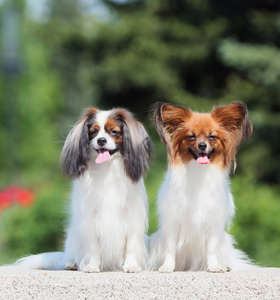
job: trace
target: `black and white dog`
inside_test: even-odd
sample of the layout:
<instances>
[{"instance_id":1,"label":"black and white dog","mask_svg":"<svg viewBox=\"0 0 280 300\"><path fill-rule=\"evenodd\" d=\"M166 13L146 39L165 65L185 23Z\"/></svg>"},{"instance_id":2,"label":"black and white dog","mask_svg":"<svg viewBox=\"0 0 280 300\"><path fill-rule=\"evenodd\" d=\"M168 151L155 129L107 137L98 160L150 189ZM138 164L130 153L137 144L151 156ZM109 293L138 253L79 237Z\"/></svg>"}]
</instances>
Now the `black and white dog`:
<instances>
[{"instance_id":1,"label":"black and white dog","mask_svg":"<svg viewBox=\"0 0 280 300\"><path fill-rule=\"evenodd\" d=\"M146 192L142 177L146 172L152 152L151 141L142 124L135 120L130 112L124 109L114 109L107 111L102 111L95 108L89 108L73 128L67 137L61 155L62 166L65 174L74 179L72 195L71 212L64 252L52 252L29 256L18 260L16 264L25 268L48 269L76 269L87 272L93 272L121 270L125 272L139 272L145 265L147 253L146 244L146 232L148 224L148 205Z\"/></svg>"}]
</instances>

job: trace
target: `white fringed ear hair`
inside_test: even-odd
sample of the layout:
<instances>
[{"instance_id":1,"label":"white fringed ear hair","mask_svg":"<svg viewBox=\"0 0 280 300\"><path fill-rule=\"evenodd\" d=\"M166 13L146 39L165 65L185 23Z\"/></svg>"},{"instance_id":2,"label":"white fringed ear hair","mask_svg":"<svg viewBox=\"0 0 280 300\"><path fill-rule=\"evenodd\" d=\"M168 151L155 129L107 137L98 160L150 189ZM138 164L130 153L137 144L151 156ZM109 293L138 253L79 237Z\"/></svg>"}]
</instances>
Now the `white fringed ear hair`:
<instances>
[{"instance_id":1,"label":"white fringed ear hair","mask_svg":"<svg viewBox=\"0 0 280 300\"><path fill-rule=\"evenodd\" d=\"M88 131L88 125L93 123L96 115L98 111L96 108L88 108L85 112L81 118L75 125L70 132L67 137L63 147L60 159L64 174L72 178L78 177L83 174L86 169L87 169L90 158L90 141Z\"/></svg>"}]
</instances>

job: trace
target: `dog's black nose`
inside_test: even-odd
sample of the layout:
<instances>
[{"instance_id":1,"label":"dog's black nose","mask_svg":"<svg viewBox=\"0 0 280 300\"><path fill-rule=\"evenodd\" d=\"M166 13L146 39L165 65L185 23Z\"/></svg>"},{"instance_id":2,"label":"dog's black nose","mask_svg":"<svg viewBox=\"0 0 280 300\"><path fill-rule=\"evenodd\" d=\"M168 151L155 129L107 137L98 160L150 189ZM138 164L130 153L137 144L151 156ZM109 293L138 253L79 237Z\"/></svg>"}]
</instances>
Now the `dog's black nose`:
<instances>
[{"instance_id":1,"label":"dog's black nose","mask_svg":"<svg viewBox=\"0 0 280 300\"><path fill-rule=\"evenodd\" d=\"M198 144L198 147L201 151L205 151L207 147L207 144L203 142Z\"/></svg>"},{"instance_id":2,"label":"dog's black nose","mask_svg":"<svg viewBox=\"0 0 280 300\"><path fill-rule=\"evenodd\" d=\"M97 144L101 146L104 146L107 142L106 138L100 138L97 140Z\"/></svg>"}]
</instances>

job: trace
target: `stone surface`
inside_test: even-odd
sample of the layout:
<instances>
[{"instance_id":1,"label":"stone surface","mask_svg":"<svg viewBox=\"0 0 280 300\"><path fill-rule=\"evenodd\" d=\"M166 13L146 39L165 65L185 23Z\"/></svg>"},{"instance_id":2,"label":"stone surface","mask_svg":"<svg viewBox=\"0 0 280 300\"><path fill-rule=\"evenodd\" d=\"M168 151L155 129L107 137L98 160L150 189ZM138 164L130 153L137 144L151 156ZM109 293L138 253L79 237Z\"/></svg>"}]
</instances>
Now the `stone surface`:
<instances>
[{"instance_id":1,"label":"stone surface","mask_svg":"<svg viewBox=\"0 0 280 300\"><path fill-rule=\"evenodd\" d=\"M204 299L224 299L234 299L238 300L245 299L280 299L280 268L262 268L252 271L221 273L193 272L180 272L168 273L150 272L132 273L110 272L89 274L76 271L61 271L27 270L20 269L10 266L6 267L0 267L0 300L14 299L59 299L146 299Z\"/></svg>"}]
</instances>

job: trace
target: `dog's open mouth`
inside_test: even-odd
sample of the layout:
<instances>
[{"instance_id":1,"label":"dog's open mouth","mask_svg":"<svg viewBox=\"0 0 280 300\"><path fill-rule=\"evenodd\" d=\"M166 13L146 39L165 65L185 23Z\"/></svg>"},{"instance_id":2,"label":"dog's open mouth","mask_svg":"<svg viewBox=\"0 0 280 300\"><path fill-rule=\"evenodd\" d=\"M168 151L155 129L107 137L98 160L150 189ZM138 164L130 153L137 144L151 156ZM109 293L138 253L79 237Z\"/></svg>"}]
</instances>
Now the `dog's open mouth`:
<instances>
[{"instance_id":1,"label":"dog's open mouth","mask_svg":"<svg viewBox=\"0 0 280 300\"><path fill-rule=\"evenodd\" d=\"M197 153L197 157L196 161L200 164L209 164L210 162L209 158L208 157L205 153Z\"/></svg>"},{"instance_id":2,"label":"dog's open mouth","mask_svg":"<svg viewBox=\"0 0 280 300\"><path fill-rule=\"evenodd\" d=\"M98 154L98 156L95 161L98 164L104 163L106 161L110 159L112 155L118 151L118 149L110 150L102 148L103 149L98 149L96 150Z\"/></svg>"},{"instance_id":3,"label":"dog's open mouth","mask_svg":"<svg viewBox=\"0 0 280 300\"><path fill-rule=\"evenodd\" d=\"M210 158L213 153L214 153L215 149L213 147L213 150L208 154L204 152L198 153L200 152L195 152L190 148L189 147L189 151L193 156L197 163L198 162L200 164L209 164L210 162Z\"/></svg>"}]
</instances>

